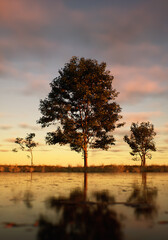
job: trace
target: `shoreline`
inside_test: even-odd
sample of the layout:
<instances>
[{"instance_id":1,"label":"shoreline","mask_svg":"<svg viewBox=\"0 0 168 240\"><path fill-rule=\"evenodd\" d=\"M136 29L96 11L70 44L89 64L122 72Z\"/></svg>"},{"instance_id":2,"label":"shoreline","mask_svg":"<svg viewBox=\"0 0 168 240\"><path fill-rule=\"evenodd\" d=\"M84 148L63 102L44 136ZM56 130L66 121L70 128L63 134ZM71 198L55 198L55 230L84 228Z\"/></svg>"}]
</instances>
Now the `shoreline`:
<instances>
[{"instance_id":1,"label":"shoreline","mask_svg":"<svg viewBox=\"0 0 168 240\"><path fill-rule=\"evenodd\" d=\"M168 165L151 165L143 167L136 165L102 165L98 166L90 166L88 167L86 172L89 173L132 173L151 172L168 172ZM33 166L27 165L0 165L0 173L3 172L19 173L30 172L37 172L41 173L50 172L77 172L84 172L84 168L81 166L74 166L76 167L70 166L64 167L62 166L39 165L35 165Z\"/></svg>"}]
</instances>

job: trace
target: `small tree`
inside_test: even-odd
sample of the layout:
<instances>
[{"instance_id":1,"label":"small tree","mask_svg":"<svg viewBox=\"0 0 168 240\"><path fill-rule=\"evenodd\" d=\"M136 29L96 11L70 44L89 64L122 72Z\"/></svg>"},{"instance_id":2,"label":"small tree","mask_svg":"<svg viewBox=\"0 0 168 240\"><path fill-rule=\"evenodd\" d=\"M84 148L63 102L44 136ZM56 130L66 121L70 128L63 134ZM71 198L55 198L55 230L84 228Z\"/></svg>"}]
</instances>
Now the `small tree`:
<instances>
[{"instance_id":1,"label":"small tree","mask_svg":"<svg viewBox=\"0 0 168 240\"><path fill-rule=\"evenodd\" d=\"M124 124L116 124L121 118L120 114L121 110L120 106L114 101L118 94L112 86L113 76L111 76L109 71L106 70L106 63L102 63L100 64L95 60L73 57L69 63L65 64L64 68L59 71L59 76L54 79L51 83L51 91L45 99L40 101L40 110L43 115L38 122L44 127L57 123L57 127L56 131L47 133L46 140L47 144L55 144L59 143L61 145L70 144L71 149L78 152L82 151L84 156L84 167L86 170L88 157L87 153L88 147L95 148L99 148L107 150L109 146L114 144L115 140L111 133L116 128L120 127Z\"/></svg>"},{"instance_id":2,"label":"small tree","mask_svg":"<svg viewBox=\"0 0 168 240\"><path fill-rule=\"evenodd\" d=\"M19 144L19 148L23 151L27 151L31 154L26 156L31 159L31 167L33 164L33 148L34 148L39 144L33 141L34 136L35 138L35 133L29 133L31 134L26 134L28 135L24 138L26 139L20 138L16 138L15 143L18 144ZM18 149L16 148L13 149L14 152L18 152Z\"/></svg>"},{"instance_id":3,"label":"small tree","mask_svg":"<svg viewBox=\"0 0 168 240\"><path fill-rule=\"evenodd\" d=\"M133 156L134 156L133 160L138 160L138 156L140 158L141 162L141 166L145 166L146 162L146 157L150 159L152 158L152 154L151 156L150 151L156 151L156 149L155 144L153 140L156 133L154 130L154 125L149 122L143 122L139 124L137 123L132 123L130 130L131 133L129 137L126 134L124 137L124 141L131 147L132 151L132 152L129 153Z\"/></svg>"}]
</instances>

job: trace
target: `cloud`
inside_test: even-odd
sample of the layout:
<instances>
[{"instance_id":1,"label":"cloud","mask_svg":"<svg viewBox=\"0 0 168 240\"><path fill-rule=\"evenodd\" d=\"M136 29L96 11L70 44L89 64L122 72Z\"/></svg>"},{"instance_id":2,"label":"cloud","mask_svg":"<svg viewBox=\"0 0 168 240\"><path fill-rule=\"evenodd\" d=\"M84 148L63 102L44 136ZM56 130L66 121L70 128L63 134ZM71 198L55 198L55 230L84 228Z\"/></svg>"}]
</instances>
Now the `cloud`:
<instances>
[{"instance_id":1,"label":"cloud","mask_svg":"<svg viewBox=\"0 0 168 240\"><path fill-rule=\"evenodd\" d=\"M5 24L9 27L14 27L14 25L17 29L20 25L24 24L24 25L28 24L28 25L32 24L32 28L37 25L43 25L45 22L47 18L45 8L42 7L42 3L41 5L40 2L37 1L33 2L31 0L28 2L25 0L16 0L14 1L7 0L3 1L0 1L0 19L1 23Z\"/></svg>"},{"instance_id":2,"label":"cloud","mask_svg":"<svg viewBox=\"0 0 168 240\"><path fill-rule=\"evenodd\" d=\"M4 149L0 149L0 152L11 152L8 150Z\"/></svg>"},{"instance_id":3,"label":"cloud","mask_svg":"<svg viewBox=\"0 0 168 240\"><path fill-rule=\"evenodd\" d=\"M165 146L161 146L163 147L158 147L157 150L157 152L162 153L167 153L167 147Z\"/></svg>"},{"instance_id":4,"label":"cloud","mask_svg":"<svg viewBox=\"0 0 168 240\"><path fill-rule=\"evenodd\" d=\"M126 130L125 128L125 126L123 130L123 128L121 129L116 129L113 133L113 135L123 136L127 134L128 132L127 128ZM117 144L118 146L118 141Z\"/></svg>"},{"instance_id":5,"label":"cloud","mask_svg":"<svg viewBox=\"0 0 168 240\"><path fill-rule=\"evenodd\" d=\"M110 67L111 73L114 74L114 86L120 93L118 99L121 102L128 102L133 104L147 97L153 96L158 97L166 97L168 94L168 83L167 79L168 73L168 68L155 65L151 67L138 67L134 66L130 67L130 66L115 65L112 67Z\"/></svg>"},{"instance_id":6,"label":"cloud","mask_svg":"<svg viewBox=\"0 0 168 240\"><path fill-rule=\"evenodd\" d=\"M58 52L60 48L59 41L57 41L55 37L52 37L53 34L50 26L54 27L56 23L51 15L54 16L54 10L48 8L48 6L41 1L37 1L17 0L11 2L10 0L0 1L0 32L1 36L0 43L0 51L2 56L6 59L22 59L27 59L34 58L38 59L42 57L46 60L46 56L51 58L53 50ZM59 2L57 2L56 10L59 9ZM50 9L53 13L53 14L50 13ZM55 21L57 15L55 14ZM46 32L49 31L50 33Z\"/></svg>"},{"instance_id":7,"label":"cloud","mask_svg":"<svg viewBox=\"0 0 168 240\"><path fill-rule=\"evenodd\" d=\"M160 31L162 37L167 34L164 23L167 18L167 6L164 0L160 2L156 9L155 5L158 5L156 1L152 6L144 1L134 4L128 2L129 7L122 7L123 3L118 5L108 1L94 5L93 9L89 0L84 4L76 2L76 4L65 1L34 1L18 0L14 1L6 0L0 4L0 20L5 34L2 35L3 42L1 50L7 54L12 54L13 50L15 55L19 56L20 53L25 53L32 55L41 55L43 51L49 59L52 54L63 55L67 55L67 47L70 54L74 48L79 53L80 49L84 49L83 54L87 51L99 57L110 57L111 61L126 61L130 60L135 63L135 57L137 62L141 59L138 54L145 55L142 60L146 59L146 55L155 56L159 54L158 45L158 41L151 46L151 41L155 41L154 33L156 37ZM156 11L160 8L160 12Z\"/></svg>"},{"instance_id":8,"label":"cloud","mask_svg":"<svg viewBox=\"0 0 168 240\"><path fill-rule=\"evenodd\" d=\"M137 122L145 122L150 120L154 118L158 118L158 117L162 116L163 113L158 111L154 112L146 112L130 113L125 113L124 118L124 119L128 125L128 123Z\"/></svg>"},{"instance_id":9,"label":"cloud","mask_svg":"<svg viewBox=\"0 0 168 240\"><path fill-rule=\"evenodd\" d=\"M15 143L16 138L8 138L4 140L5 142L14 143Z\"/></svg>"},{"instance_id":10,"label":"cloud","mask_svg":"<svg viewBox=\"0 0 168 240\"><path fill-rule=\"evenodd\" d=\"M164 126L159 126L161 127L158 127L155 129L158 135L160 135L164 136L168 134L168 127Z\"/></svg>"},{"instance_id":11,"label":"cloud","mask_svg":"<svg viewBox=\"0 0 168 240\"><path fill-rule=\"evenodd\" d=\"M39 75L35 76L35 74L33 77L32 73L27 79L29 80L27 80L27 84L21 91L22 93L26 95L30 95L39 93L41 93L39 94L48 92L50 88L48 80L50 79L49 76L45 76L45 75L43 76Z\"/></svg>"},{"instance_id":12,"label":"cloud","mask_svg":"<svg viewBox=\"0 0 168 240\"><path fill-rule=\"evenodd\" d=\"M19 126L20 128L32 130L34 131L35 130L39 130L40 128L39 127L30 125L26 123L20 123Z\"/></svg>"},{"instance_id":13,"label":"cloud","mask_svg":"<svg viewBox=\"0 0 168 240\"><path fill-rule=\"evenodd\" d=\"M5 61L4 62L0 62L0 70L1 82L4 84L2 85L7 84L7 88L9 88L9 86L11 90L11 85L6 83L8 82L5 80L15 81L16 83L16 89L14 86L12 91L19 92L26 95L39 94L48 92L49 88L49 81L51 77L47 74L43 73L43 74L36 72L32 70L32 72L27 69L27 71L21 68L21 65L17 66L12 66L11 62ZM42 66L37 66L39 67L39 71L42 67ZM31 68L35 68L35 66L31 66ZM19 83L19 88L18 86ZM0 116L1 118L1 114Z\"/></svg>"},{"instance_id":14,"label":"cloud","mask_svg":"<svg viewBox=\"0 0 168 240\"><path fill-rule=\"evenodd\" d=\"M12 128L12 126L8 125L0 125L0 129L3 130L8 130Z\"/></svg>"},{"instance_id":15,"label":"cloud","mask_svg":"<svg viewBox=\"0 0 168 240\"><path fill-rule=\"evenodd\" d=\"M6 115L4 113L0 113L0 118L2 118Z\"/></svg>"},{"instance_id":16,"label":"cloud","mask_svg":"<svg viewBox=\"0 0 168 240\"><path fill-rule=\"evenodd\" d=\"M12 63L3 59L0 63L0 76L2 77L1 80L2 81L6 81L6 78L13 80L15 79L19 80L17 79L22 79L23 81L25 73L20 69L15 66L12 65Z\"/></svg>"}]
</instances>

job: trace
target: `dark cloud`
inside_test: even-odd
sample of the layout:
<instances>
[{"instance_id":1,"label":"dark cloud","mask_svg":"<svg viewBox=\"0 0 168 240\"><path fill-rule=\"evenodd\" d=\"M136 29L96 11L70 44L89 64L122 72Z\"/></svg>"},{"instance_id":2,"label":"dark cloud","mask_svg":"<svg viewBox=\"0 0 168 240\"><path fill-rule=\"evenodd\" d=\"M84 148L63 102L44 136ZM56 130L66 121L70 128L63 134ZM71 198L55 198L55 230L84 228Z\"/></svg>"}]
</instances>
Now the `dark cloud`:
<instances>
[{"instance_id":1,"label":"dark cloud","mask_svg":"<svg viewBox=\"0 0 168 240\"><path fill-rule=\"evenodd\" d=\"M39 58L40 57L47 59L54 57L78 55L80 53L91 55L101 59L102 57L112 62L125 63L135 63L135 58L137 64L146 62L150 63L151 58L164 61L168 58L167 51L167 44L166 40L168 36L167 26L168 18L168 7L166 1L134 1L136 2L129 1L125 4L117 1L113 2L109 1L97 1L96 5L87 0L85 3L78 2L74 3L65 1L33 1L17 0L13 2L7 0L2 2L0 7L1 11L0 18L3 29L0 44L1 53L5 56L22 57L26 58L31 56ZM159 49L160 45L164 50L165 51Z\"/></svg>"}]
</instances>

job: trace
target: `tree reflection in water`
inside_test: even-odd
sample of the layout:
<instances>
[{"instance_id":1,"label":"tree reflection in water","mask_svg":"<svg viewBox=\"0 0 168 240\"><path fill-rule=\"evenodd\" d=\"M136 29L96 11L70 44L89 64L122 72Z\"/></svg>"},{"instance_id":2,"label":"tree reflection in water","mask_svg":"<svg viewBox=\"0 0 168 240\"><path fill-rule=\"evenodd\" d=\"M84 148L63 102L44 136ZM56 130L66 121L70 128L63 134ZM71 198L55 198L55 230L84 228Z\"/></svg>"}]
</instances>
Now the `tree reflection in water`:
<instances>
[{"instance_id":1,"label":"tree reflection in water","mask_svg":"<svg viewBox=\"0 0 168 240\"><path fill-rule=\"evenodd\" d=\"M135 208L135 215L137 218L138 219L142 216L146 218L147 219L153 219L156 215L157 217L157 206L156 202L157 194L157 188L153 187L149 187L147 184L147 175L146 173L142 173L142 184L140 187L135 185L132 193L128 199L127 201L127 205Z\"/></svg>"},{"instance_id":2,"label":"tree reflection in water","mask_svg":"<svg viewBox=\"0 0 168 240\"><path fill-rule=\"evenodd\" d=\"M123 237L122 230L122 226L115 211L111 209L109 201L114 201L114 198L111 198L108 193L104 192L95 194L95 201L90 202L86 200L86 190L84 187L84 191L76 190L71 193L69 198L56 198L54 197L48 200L47 204L49 208L53 209L55 211L57 218L55 222L50 221L47 217L41 216L39 220L39 225L38 240L43 240L62 239L67 240L71 239L74 240L78 239L83 240L89 239L90 240L109 240L121 240ZM60 217L58 220L58 215Z\"/></svg>"},{"instance_id":3,"label":"tree reflection in water","mask_svg":"<svg viewBox=\"0 0 168 240\"><path fill-rule=\"evenodd\" d=\"M25 204L27 208L33 208L32 201L34 200L34 196L32 192L30 191L26 191L24 194L23 201Z\"/></svg>"}]
</instances>

